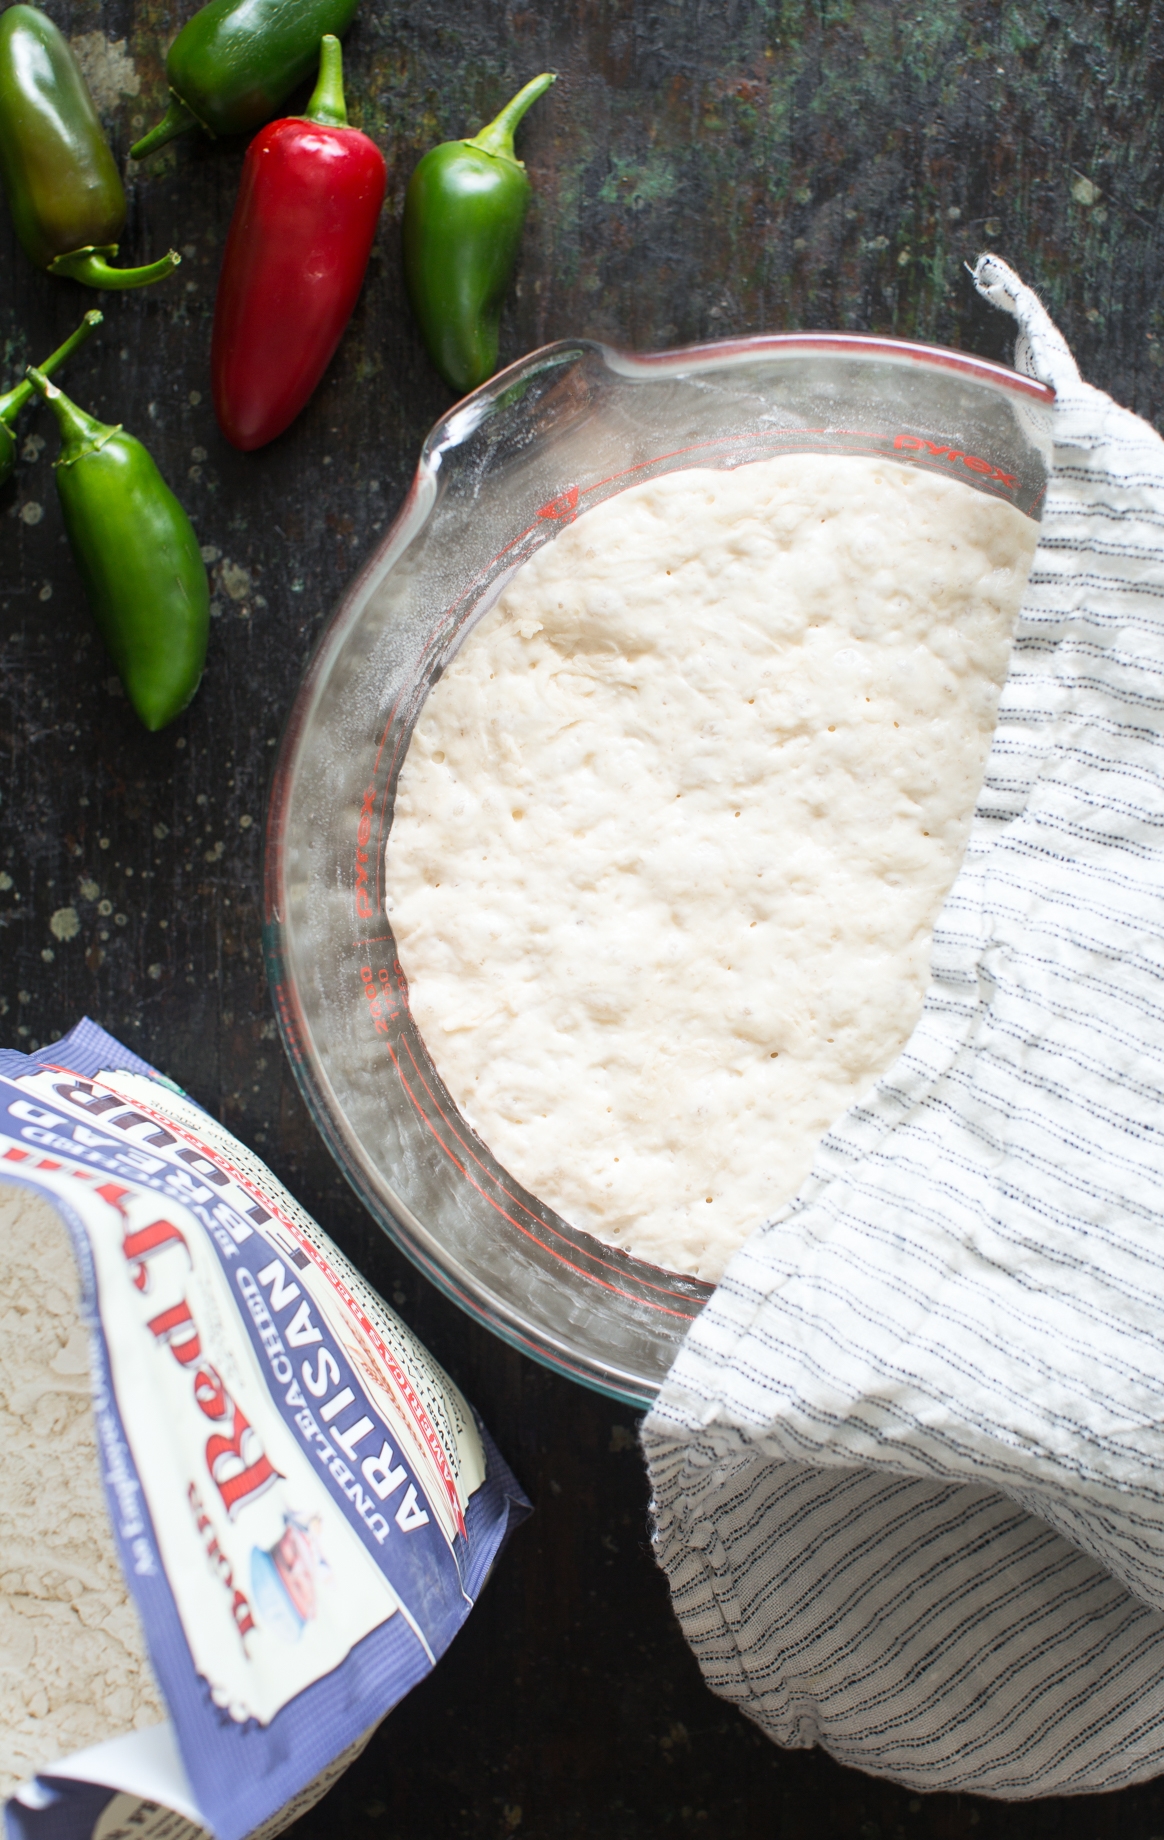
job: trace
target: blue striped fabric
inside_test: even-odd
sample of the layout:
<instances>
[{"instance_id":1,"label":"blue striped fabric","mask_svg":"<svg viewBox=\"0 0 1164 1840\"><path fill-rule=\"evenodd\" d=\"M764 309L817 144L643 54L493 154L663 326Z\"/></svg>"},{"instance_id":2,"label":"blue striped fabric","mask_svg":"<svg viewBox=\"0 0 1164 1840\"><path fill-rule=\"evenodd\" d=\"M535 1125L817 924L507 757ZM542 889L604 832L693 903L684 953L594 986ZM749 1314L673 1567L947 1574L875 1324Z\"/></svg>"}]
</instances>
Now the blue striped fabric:
<instances>
[{"instance_id":1,"label":"blue striped fabric","mask_svg":"<svg viewBox=\"0 0 1164 1840\"><path fill-rule=\"evenodd\" d=\"M842 1761L922 1789L963 1789L1010 1799L1121 1786L1164 1768L1164 444L1151 428L1087 385L1038 299L1000 260L986 256L974 271L979 292L1018 319L1017 367L1055 386L1053 478L969 849L936 931L924 1017L896 1066L828 1135L797 1202L745 1244L683 1346L642 1434L654 1492L655 1542L682 1625L709 1682L783 1745L821 1744Z\"/></svg>"}]
</instances>

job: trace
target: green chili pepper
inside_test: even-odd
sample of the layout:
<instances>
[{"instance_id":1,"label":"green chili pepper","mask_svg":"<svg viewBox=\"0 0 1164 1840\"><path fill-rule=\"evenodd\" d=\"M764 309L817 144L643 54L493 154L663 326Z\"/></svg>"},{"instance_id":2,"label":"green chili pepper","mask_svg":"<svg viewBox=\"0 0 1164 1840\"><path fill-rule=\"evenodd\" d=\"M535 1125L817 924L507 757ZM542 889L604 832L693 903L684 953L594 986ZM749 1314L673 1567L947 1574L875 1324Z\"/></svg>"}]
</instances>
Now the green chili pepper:
<instances>
[{"instance_id":1,"label":"green chili pepper","mask_svg":"<svg viewBox=\"0 0 1164 1840\"><path fill-rule=\"evenodd\" d=\"M0 395L0 485L7 481L14 469L16 456L16 443L12 430L17 417L35 391L33 385L27 378L11 390ZM65 362L103 320L102 314L94 309L86 313L80 325L68 339L39 366L40 374L49 375Z\"/></svg>"},{"instance_id":2,"label":"green chili pepper","mask_svg":"<svg viewBox=\"0 0 1164 1840\"><path fill-rule=\"evenodd\" d=\"M141 160L173 138L200 125L213 136L250 131L275 115L285 97L317 67L321 39L326 35L342 36L354 16L357 0L211 0L184 25L168 54L166 67L171 99L166 116L130 150L132 159Z\"/></svg>"},{"instance_id":3,"label":"green chili pepper","mask_svg":"<svg viewBox=\"0 0 1164 1840\"><path fill-rule=\"evenodd\" d=\"M0 171L18 237L33 262L40 268L104 289L137 288L166 277L180 261L173 251L156 263L135 269L113 269L107 259L116 255L127 212L125 192L79 66L66 40L45 13L20 3L0 14Z\"/></svg>"},{"instance_id":4,"label":"green chili pepper","mask_svg":"<svg viewBox=\"0 0 1164 1840\"><path fill-rule=\"evenodd\" d=\"M171 721L190 703L201 678L208 643L209 585L197 538L181 505L167 487L146 447L119 427L104 425L77 407L39 371L30 368L28 378L54 410L63 440L54 469L68 535L99 629L133 707L148 730L156 731Z\"/></svg>"},{"instance_id":5,"label":"green chili pepper","mask_svg":"<svg viewBox=\"0 0 1164 1840\"><path fill-rule=\"evenodd\" d=\"M403 226L405 274L412 304L432 360L451 386L464 394L485 381L497 367L501 302L516 259L524 219L532 192L523 164L515 158L513 135L527 109L556 81L553 74L543 73L524 86L491 123L472 139L445 143L430 150L415 169L406 192Z\"/></svg>"}]
</instances>

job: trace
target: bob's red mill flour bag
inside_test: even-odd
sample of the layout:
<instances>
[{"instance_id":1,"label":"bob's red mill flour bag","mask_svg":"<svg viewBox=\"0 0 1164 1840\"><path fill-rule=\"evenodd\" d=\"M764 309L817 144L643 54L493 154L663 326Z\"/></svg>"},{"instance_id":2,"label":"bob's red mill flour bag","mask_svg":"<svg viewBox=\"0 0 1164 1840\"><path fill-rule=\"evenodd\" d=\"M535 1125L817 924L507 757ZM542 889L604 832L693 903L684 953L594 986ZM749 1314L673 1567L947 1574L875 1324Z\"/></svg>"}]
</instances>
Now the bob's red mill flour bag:
<instances>
[{"instance_id":1,"label":"bob's red mill flour bag","mask_svg":"<svg viewBox=\"0 0 1164 1840\"><path fill-rule=\"evenodd\" d=\"M276 1834L322 1794L393 1705L436 1663L469 1612L508 1533L529 1506L479 1420L441 1369L259 1160L139 1058L88 1021L33 1055L0 1051L0 1740L7 1840L190 1840Z\"/></svg>"}]
</instances>

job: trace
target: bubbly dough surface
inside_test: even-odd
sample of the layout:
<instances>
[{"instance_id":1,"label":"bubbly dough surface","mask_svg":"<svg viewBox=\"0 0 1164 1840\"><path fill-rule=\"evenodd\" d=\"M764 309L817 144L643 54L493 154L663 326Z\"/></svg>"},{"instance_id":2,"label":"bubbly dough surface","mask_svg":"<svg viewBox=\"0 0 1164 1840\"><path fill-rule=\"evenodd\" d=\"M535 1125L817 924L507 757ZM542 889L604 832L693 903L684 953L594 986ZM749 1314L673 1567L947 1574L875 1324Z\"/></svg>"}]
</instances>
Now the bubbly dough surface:
<instances>
[{"instance_id":1,"label":"bubbly dough surface","mask_svg":"<svg viewBox=\"0 0 1164 1840\"><path fill-rule=\"evenodd\" d=\"M387 852L389 911L417 1025L453 1098L504 1167L575 1226L661 1266L717 1280L734 1248L797 1193L822 1134L893 1062L921 1014L934 920L959 868L981 779L1037 527L1011 507L953 481L877 459L792 455L724 471L682 471L636 487L587 512L522 567L446 668L423 708L400 777Z\"/></svg>"},{"instance_id":2,"label":"bubbly dough surface","mask_svg":"<svg viewBox=\"0 0 1164 1840\"><path fill-rule=\"evenodd\" d=\"M73 1752L137 1727L157 1724L167 1716L147 1658L139 1618L125 1583L106 1506L90 1400L89 1335L79 1316L79 1283L69 1235L51 1203L17 1185L0 1182L0 1602L0 1796L7 1797L26 1778Z\"/></svg>"}]
</instances>

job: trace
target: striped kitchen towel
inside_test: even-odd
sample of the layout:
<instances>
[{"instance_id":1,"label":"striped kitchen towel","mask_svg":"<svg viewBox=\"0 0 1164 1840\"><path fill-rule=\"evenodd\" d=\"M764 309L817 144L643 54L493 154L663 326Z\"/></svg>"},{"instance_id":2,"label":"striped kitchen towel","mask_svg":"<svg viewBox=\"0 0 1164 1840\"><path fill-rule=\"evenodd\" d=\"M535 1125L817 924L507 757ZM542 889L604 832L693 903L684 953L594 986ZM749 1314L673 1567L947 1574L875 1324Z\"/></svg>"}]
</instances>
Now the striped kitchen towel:
<instances>
[{"instance_id":1,"label":"striped kitchen towel","mask_svg":"<svg viewBox=\"0 0 1164 1840\"><path fill-rule=\"evenodd\" d=\"M1164 1770L1164 444L1151 428L1086 383L1038 299L999 259L983 256L974 273L979 292L1018 320L1017 367L1055 387L1053 476L968 854L938 923L925 1014L896 1066L830 1133L796 1202L743 1246L683 1346L642 1432L653 1486L656 1546L683 1627L709 1683L784 1746L822 1745L841 1761L921 1789L957 1789L1012 1799L1119 1787Z\"/></svg>"}]
</instances>

